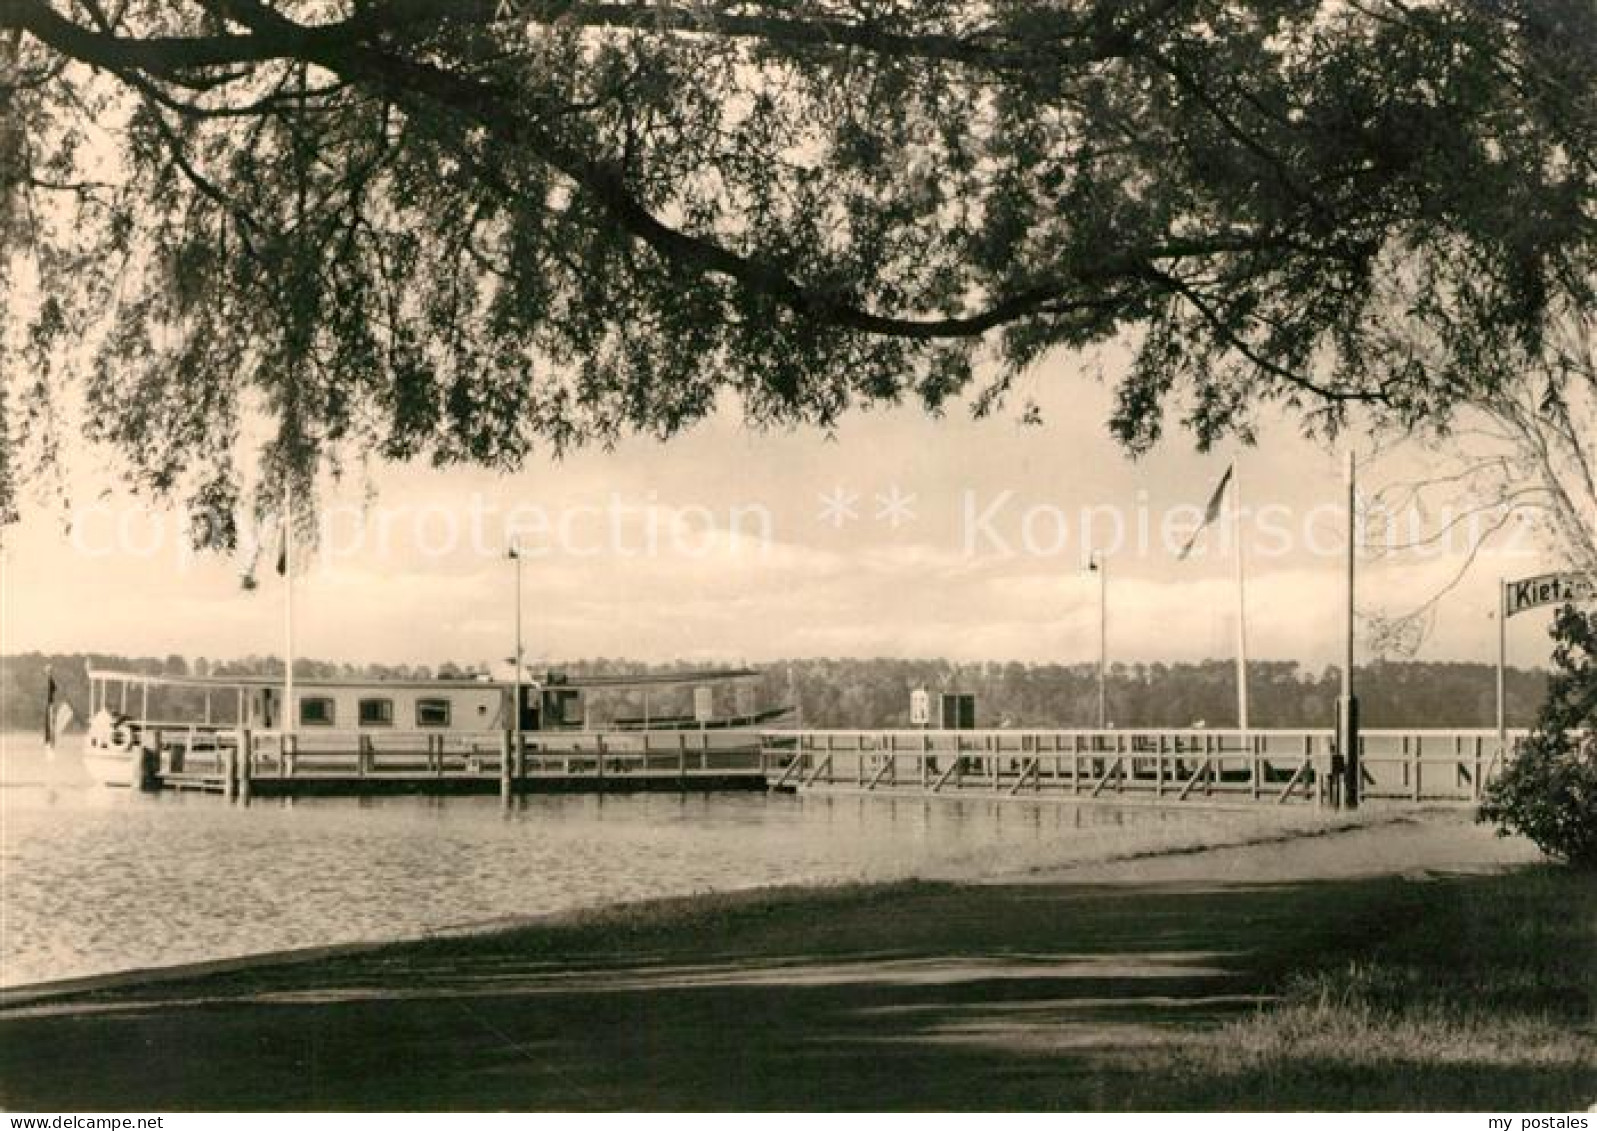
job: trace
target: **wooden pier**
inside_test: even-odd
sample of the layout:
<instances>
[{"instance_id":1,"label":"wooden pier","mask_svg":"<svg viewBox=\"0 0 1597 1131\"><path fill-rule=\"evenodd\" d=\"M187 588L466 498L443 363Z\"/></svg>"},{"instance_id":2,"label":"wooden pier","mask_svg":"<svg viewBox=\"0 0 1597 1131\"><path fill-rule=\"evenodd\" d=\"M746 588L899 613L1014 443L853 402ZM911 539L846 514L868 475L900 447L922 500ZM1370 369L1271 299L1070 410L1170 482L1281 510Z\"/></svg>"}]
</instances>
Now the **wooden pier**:
<instances>
[{"instance_id":1,"label":"wooden pier","mask_svg":"<svg viewBox=\"0 0 1597 1131\"><path fill-rule=\"evenodd\" d=\"M299 734L203 725L149 725L145 762L132 770L135 784L149 789L200 790L242 800L268 796L495 793L507 799L521 793L768 790L831 791L934 797L974 796L1160 804L1335 804L1337 744L1332 730L958 730L683 730L628 732L489 733L333 731ZM1367 730L1361 739L1364 797L1420 803L1472 803L1503 764L1505 752L1493 730ZM1509 733L1508 754L1524 732Z\"/></svg>"},{"instance_id":2,"label":"wooden pier","mask_svg":"<svg viewBox=\"0 0 1597 1131\"><path fill-rule=\"evenodd\" d=\"M1333 730L1181 730L806 731L766 733L765 760L771 788L937 796L975 796L1177 804L1335 804L1339 762ZM1496 730L1366 730L1360 740L1364 798L1425 802L1473 802L1501 767L1505 753ZM1509 754L1524 732L1509 732Z\"/></svg>"},{"instance_id":3,"label":"wooden pier","mask_svg":"<svg viewBox=\"0 0 1597 1131\"><path fill-rule=\"evenodd\" d=\"M683 730L648 732L579 732L524 735L438 732L319 732L291 735L282 732L198 726L164 728L153 724L145 764L133 771L140 786L149 789L200 790L246 801L258 797L322 795L437 794L578 792L713 791L764 790L767 785L759 733L718 730Z\"/></svg>"}]
</instances>

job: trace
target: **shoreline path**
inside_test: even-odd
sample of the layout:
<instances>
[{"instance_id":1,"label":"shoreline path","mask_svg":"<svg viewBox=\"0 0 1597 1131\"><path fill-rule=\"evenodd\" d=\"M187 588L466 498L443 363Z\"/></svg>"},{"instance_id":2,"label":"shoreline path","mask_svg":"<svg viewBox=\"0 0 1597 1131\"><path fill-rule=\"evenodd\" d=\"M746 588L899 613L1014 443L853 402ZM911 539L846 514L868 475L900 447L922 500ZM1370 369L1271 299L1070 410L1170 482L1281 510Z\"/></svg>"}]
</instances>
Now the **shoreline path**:
<instances>
[{"instance_id":1,"label":"shoreline path","mask_svg":"<svg viewBox=\"0 0 1597 1131\"><path fill-rule=\"evenodd\" d=\"M1315 830L1250 845L1169 853L962 884L920 883L746 892L614 907L488 933L161 972L160 977L0 994L0 1103L10 1110L361 1109L1050 1109L1245 1106L1250 1081L1205 1077L1202 1096L1160 1069L1161 1059L1188 1037L1254 1015L1289 971L1356 953L1432 901L1458 899L1537 855L1523 842L1499 841L1458 813L1394 815L1359 827Z\"/></svg>"}]
</instances>

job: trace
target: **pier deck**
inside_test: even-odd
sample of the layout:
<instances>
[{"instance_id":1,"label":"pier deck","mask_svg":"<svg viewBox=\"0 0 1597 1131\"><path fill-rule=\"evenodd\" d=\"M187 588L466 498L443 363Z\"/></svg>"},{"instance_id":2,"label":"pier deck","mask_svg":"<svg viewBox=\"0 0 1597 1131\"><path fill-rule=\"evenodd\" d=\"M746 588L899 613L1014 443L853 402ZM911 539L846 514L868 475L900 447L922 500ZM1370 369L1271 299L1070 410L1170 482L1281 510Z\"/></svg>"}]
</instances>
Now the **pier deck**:
<instances>
[{"instance_id":1,"label":"pier deck","mask_svg":"<svg viewBox=\"0 0 1597 1131\"><path fill-rule=\"evenodd\" d=\"M987 795L1005 797L1191 803L1330 803L1335 785L1336 734L1331 730L1257 730L1159 729L1155 730L817 731L766 732L765 757L773 788L820 789L929 796ZM1422 802L1473 802L1525 733L1513 730L1501 739L1495 730L1373 730L1362 731L1360 746L1364 798Z\"/></svg>"},{"instance_id":2,"label":"pier deck","mask_svg":"<svg viewBox=\"0 0 1597 1131\"><path fill-rule=\"evenodd\" d=\"M593 792L778 790L851 792L938 797L976 796L1160 804L1325 804L1333 802L1335 737L1331 730L1003 730L981 731L836 730L571 732L510 733L334 732L300 734L215 727L152 727L152 749L135 782L145 788L206 791L239 798L328 794L337 795ZM1474 802L1504 762L1504 744L1492 730L1376 730L1363 732L1361 760L1365 798L1444 803ZM1509 755L1524 732L1509 732L1505 742Z\"/></svg>"},{"instance_id":3,"label":"pier deck","mask_svg":"<svg viewBox=\"0 0 1597 1131\"><path fill-rule=\"evenodd\" d=\"M767 784L760 734L748 731L684 730L642 732L526 733L517 744L514 734L415 732L318 732L290 735L275 731L189 726L151 729L152 750L135 783L147 789L209 792L245 799L268 796L576 792L711 791L764 790Z\"/></svg>"}]
</instances>

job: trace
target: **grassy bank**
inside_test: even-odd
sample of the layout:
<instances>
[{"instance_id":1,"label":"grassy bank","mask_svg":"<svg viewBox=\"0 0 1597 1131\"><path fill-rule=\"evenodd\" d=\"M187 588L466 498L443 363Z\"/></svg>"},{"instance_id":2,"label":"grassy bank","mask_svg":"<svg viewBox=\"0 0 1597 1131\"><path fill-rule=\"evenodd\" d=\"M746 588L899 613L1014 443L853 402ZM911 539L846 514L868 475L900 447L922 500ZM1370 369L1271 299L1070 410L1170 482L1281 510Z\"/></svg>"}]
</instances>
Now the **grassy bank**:
<instances>
[{"instance_id":1,"label":"grassy bank","mask_svg":"<svg viewBox=\"0 0 1597 1131\"><path fill-rule=\"evenodd\" d=\"M1305 954L1306 967L1277 975L1278 999L1251 1016L1187 1038L1162 1058L1173 1090L1201 1106L1405 1109L1419 1106L1519 1110L1585 1108L1597 1101L1597 889L1593 878L1550 868L1533 868L1486 879L1422 883L1394 892L1384 914L1390 927L1344 953Z\"/></svg>"},{"instance_id":2,"label":"grassy bank","mask_svg":"<svg viewBox=\"0 0 1597 1131\"><path fill-rule=\"evenodd\" d=\"M361 1108L1197 1109L1408 1108L1572 1109L1597 1101L1597 899L1590 879L1534 867L1504 875L1236 884L920 884L742 893L586 912L555 923L94 991L0 1010L0 1103L14 1109Z\"/></svg>"}]
</instances>

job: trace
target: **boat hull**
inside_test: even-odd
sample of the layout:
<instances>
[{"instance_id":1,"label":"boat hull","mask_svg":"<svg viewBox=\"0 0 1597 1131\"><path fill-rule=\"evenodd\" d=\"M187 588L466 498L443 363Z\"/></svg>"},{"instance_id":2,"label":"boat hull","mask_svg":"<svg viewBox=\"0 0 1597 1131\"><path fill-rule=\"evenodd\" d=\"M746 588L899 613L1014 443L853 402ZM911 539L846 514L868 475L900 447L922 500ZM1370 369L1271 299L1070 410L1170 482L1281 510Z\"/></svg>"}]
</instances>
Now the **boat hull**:
<instances>
[{"instance_id":1,"label":"boat hull","mask_svg":"<svg viewBox=\"0 0 1597 1131\"><path fill-rule=\"evenodd\" d=\"M86 742L82 750L82 763L89 776L99 785L115 787L128 787L132 785L135 762L135 752L132 748L92 747Z\"/></svg>"}]
</instances>

